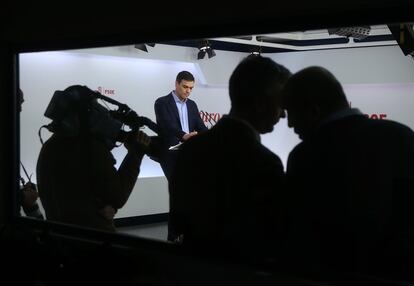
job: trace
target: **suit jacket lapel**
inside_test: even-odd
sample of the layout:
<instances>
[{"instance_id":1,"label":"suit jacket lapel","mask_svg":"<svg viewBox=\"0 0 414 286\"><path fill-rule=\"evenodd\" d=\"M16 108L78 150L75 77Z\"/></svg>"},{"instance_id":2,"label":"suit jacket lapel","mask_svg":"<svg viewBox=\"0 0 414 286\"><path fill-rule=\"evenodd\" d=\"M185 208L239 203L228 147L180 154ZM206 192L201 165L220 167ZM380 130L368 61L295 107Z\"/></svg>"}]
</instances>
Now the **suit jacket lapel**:
<instances>
[{"instance_id":1,"label":"suit jacket lapel","mask_svg":"<svg viewBox=\"0 0 414 286\"><path fill-rule=\"evenodd\" d=\"M171 92L168 97L168 106L170 110L171 114L173 114L177 122L178 126L181 126L181 124L180 120L179 115L175 101L173 96Z\"/></svg>"},{"instance_id":2,"label":"suit jacket lapel","mask_svg":"<svg viewBox=\"0 0 414 286\"><path fill-rule=\"evenodd\" d=\"M188 120L189 130L190 132L194 131L193 121L192 119L193 111L192 107L193 107L192 103L189 98L188 100L187 98L187 106Z\"/></svg>"}]
</instances>

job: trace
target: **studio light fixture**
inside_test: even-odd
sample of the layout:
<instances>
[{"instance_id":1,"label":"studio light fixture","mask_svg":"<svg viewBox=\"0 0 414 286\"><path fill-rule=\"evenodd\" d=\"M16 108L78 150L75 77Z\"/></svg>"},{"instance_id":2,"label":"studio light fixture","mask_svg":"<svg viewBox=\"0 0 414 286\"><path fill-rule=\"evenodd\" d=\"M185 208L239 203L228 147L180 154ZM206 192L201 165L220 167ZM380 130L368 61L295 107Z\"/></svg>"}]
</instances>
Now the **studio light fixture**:
<instances>
[{"instance_id":1,"label":"studio light fixture","mask_svg":"<svg viewBox=\"0 0 414 286\"><path fill-rule=\"evenodd\" d=\"M147 46L154 47L155 45L155 43L149 43L145 44L145 43L143 44L136 44L133 46L137 49L141 50L145 52L148 52Z\"/></svg>"},{"instance_id":2,"label":"studio light fixture","mask_svg":"<svg viewBox=\"0 0 414 286\"><path fill-rule=\"evenodd\" d=\"M346 27L340 28L328 29L328 31L329 35L333 35L331 34L347 37L347 38L351 37L355 39L361 40L369 36L371 30L371 26L360 26L356 27Z\"/></svg>"},{"instance_id":3,"label":"studio light fixture","mask_svg":"<svg viewBox=\"0 0 414 286\"><path fill-rule=\"evenodd\" d=\"M204 58L207 53L209 59L213 57L217 55L216 54L214 50L212 49L210 44L208 40L204 40L199 47L199 51L197 57L199 60Z\"/></svg>"},{"instance_id":4,"label":"studio light fixture","mask_svg":"<svg viewBox=\"0 0 414 286\"><path fill-rule=\"evenodd\" d=\"M414 27L413 23L402 23L398 25L388 25L388 27L398 44L405 56L408 56L414 59Z\"/></svg>"},{"instance_id":5,"label":"studio light fixture","mask_svg":"<svg viewBox=\"0 0 414 286\"><path fill-rule=\"evenodd\" d=\"M249 56L260 56L261 54L261 46L252 46L251 51Z\"/></svg>"}]
</instances>

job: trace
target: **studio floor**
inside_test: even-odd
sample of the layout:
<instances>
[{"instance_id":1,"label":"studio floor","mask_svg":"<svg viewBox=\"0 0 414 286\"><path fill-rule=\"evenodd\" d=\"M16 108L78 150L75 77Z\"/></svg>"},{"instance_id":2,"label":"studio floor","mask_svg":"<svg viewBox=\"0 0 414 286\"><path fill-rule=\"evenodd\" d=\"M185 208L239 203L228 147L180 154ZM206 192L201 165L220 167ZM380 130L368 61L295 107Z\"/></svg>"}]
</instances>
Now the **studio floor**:
<instances>
[{"instance_id":1,"label":"studio floor","mask_svg":"<svg viewBox=\"0 0 414 286\"><path fill-rule=\"evenodd\" d=\"M162 223L148 224L136 226L126 227L120 227L116 230L120 233L124 233L136 236L153 239L166 241L167 239L167 221Z\"/></svg>"}]
</instances>

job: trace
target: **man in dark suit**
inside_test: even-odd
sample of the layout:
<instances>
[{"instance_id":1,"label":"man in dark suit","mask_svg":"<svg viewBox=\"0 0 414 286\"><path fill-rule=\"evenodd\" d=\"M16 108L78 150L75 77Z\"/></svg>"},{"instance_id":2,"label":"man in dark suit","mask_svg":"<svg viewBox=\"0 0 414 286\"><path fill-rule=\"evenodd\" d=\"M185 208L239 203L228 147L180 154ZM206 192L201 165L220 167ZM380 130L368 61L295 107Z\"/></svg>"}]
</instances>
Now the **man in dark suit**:
<instances>
[{"instance_id":1,"label":"man in dark suit","mask_svg":"<svg viewBox=\"0 0 414 286\"><path fill-rule=\"evenodd\" d=\"M198 108L195 102L189 98L195 83L194 75L187 71L180 71L177 75L175 83L175 89L167 95L159 98L155 102L154 106L156 117L156 121L160 129L160 134L162 141L162 145L160 157L160 164L167 179L169 181L176 162L177 154L178 150L169 150L169 148L187 140L190 138L207 129L200 117ZM175 241L177 238L177 234L168 222L168 241Z\"/></svg>"},{"instance_id":2,"label":"man in dark suit","mask_svg":"<svg viewBox=\"0 0 414 286\"><path fill-rule=\"evenodd\" d=\"M304 267L308 270L313 267L334 267L341 270L375 271L390 270L390 265L397 265L413 255L414 245L413 207L414 203L414 132L408 127L393 121L369 119L357 109L350 108L340 83L329 71L320 67L309 67L293 75L286 86L285 101L289 124L303 141L297 145L289 155L287 166L287 176L290 189L290 198L287 207L289 214L287 249L292 263L297 267L300 262L304 262Z\"/></svg>"},{"instance_id":3,"label":"man in dark suit","mask_svg":"<svg viewBox=\"0 0 414 286\"><path fill-rule=\"evenodd\" d=\"M268 58L259 56L245 59L236 68L232 74L229 83L229 91L231 102L231 109L229 114L225 116L210 130L189 140L182 145L170 186L170 209L171 223L182 236L184 245L202 251L220 251L220 254L240 255L249 257L258 255L270 255L269 247L276 242L277 234L276 221L279 217L278 194L282 192L284 179L283 165L279 157L261 144L259 135L273 131L273 127L284 114L280 106L280 92L290 73L287 69Z\"/></svg>"},{"instance_id":4,"label":"man in dark suit","mask_svg":"<svg viewBox=\"0 0 414 286\"><path fill-rule=\"evenodd\" d=\"M195 83L194 75L187 71L182 71L176 75L175 90L171 92L167 95L159 98L155 101L154 108L155 109L156 121L159 126L164 147L161 154L160 163L165 175L169 181L174 166L177 152L174 150L169 150L170 147L185 141L203 131L207 129L200 117L198 108L195 102L189 98Z\"/></svg>"}]
</instances>

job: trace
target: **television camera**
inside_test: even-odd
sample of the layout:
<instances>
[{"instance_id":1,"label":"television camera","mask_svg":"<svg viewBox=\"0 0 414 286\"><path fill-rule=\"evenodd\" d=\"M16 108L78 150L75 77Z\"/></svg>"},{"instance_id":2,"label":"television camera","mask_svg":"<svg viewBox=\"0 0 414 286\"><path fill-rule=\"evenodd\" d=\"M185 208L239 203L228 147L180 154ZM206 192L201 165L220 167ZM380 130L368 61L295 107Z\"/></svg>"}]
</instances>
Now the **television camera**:
<instances>
[{"instance_id":1,"label":"television camera","mask_svg":"<svg viewBox=\"0 0 414 286\"><path fill-rule=\"evenodd\" d=\"M53 120L50 124L41 127L46 127L50 132L57 133L66 136L78 136L84 134L88 134L93 136L102 141L111 149L116 146L116 142L125 142L128 136L131 132L135 132L142 127L146 126L157 134L159 133L158 125L150 119L139 115L127 105L103 95L97 91L93 91L86 86L78 85L72 85L62 91L56 90L44 114L48 118ZM151 136L151 142L146 154L153 160L158 161L161 141L158 136ZM98 102L99 99L118 107L116 110L110 110ZM131 130L127 132L122 129L124 125L128 126Z\"/></svg>"}]
</instances>

